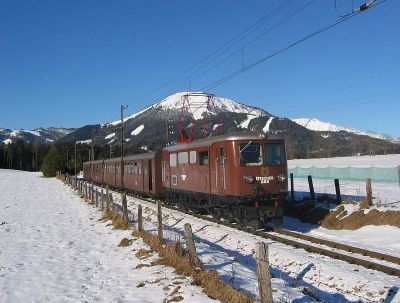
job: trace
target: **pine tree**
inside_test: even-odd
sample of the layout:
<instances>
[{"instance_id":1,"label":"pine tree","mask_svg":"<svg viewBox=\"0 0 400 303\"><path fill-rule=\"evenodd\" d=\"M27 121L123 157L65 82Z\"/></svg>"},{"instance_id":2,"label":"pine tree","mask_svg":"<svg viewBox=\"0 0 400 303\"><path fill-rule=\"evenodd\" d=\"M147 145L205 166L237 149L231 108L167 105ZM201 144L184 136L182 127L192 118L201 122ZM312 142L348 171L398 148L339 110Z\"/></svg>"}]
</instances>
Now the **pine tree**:
<instances>
[{"instance_id":1,"label":"pine tree","mask_svg":"<svg viewBox=\"0 0 400 303\"><path fill-rule=\"evenodd\" d=\"M42 172L45 177L52 177L56 176L56 172L62 168L60 155L59 154L55 146L52 146L46 155L42 164L41 169Z\"/></svg>"}]
</instances>

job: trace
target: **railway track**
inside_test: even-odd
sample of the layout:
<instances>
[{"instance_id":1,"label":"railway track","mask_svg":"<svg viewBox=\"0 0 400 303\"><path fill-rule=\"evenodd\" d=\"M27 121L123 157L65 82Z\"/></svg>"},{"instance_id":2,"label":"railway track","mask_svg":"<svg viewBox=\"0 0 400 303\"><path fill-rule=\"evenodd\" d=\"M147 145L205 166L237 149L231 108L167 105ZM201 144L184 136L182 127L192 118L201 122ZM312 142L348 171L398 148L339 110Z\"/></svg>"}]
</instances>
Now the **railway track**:
<instances>
[{"instance_id":1,"label":"railway track","mask_svg":"<svg viewBox=\"0 0 400 303\"><path fill-rule=\"evenodd\" d=\"M178 207L164 204L163 207L180 212L208 221L243 231L247 233L295 247L300 248L312 253L316 253L353 264L362 266L371 269L383 272L390 275L400 276L400 258L381 253L347 245L302 234L286 230L278 229L274 229L272 232L264 230L256 230L206 216L190 211L184 210ZM143 200L152 203L156 201L149 199L135 197L134 198ZM396 267L391 266L392 264Z\"/></svg>"},{"instance_id":2,"label":"railway track","mask_svg":"<svg viewBox=\"0 0 400 303\"><path fill-rule=\"evenodd\" d=\"M180 208L177 206L163 204L163 207L189 215L193 216L200 219L215 223L242 231L262 238L271 240L305 250L309 252L326 256L353 264L362 266L366 268L376 270L391 275L400 277L400 258L393 256L365 249L310 236L296 232L282 229L273 229L272 231L262 230L256 230L213 218ZM140 197L127 193L128 196L154 204L157 202L156 200ZM115 191L121 192L119 189Z\"/></svg>"}]
</instances>

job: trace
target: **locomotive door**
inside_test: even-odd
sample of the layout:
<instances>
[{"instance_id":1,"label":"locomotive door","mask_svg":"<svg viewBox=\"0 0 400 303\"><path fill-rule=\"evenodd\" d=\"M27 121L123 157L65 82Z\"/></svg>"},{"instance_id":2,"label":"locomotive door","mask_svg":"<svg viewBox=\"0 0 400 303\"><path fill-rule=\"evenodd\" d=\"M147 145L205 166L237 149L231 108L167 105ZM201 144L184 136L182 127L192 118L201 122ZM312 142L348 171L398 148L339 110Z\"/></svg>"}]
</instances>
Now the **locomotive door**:
<instances>
[{"instance_id":1,"label":"locomotive door","mask_svg":"<svg viewBox=\"0 0 400 303\"><path fill-rule=\"evenodd\" d=\"M217 145L217 156L215 159L215 186L217 193L225 193L227 187L226 183L227 175L226 176L227 169L226 164L227 166L226 147L225 145Z\"/></svg>"}]
</instances>

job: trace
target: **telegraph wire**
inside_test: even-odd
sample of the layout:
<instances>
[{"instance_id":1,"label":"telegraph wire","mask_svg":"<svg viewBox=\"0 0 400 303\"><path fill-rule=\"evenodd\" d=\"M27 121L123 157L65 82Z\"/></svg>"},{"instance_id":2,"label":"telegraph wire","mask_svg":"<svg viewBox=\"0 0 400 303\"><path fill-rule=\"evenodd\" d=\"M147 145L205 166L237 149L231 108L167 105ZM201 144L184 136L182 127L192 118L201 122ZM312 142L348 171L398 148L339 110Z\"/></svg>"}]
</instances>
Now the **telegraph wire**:
<instances>
[{"instance_id":1,"label":"telegraph wire","mask_svg":"<svg viewBox=\"0 0 400 303\"><path fill-rule=\"evenodd\" d=\"M290 111L285 112L285 114L297 114L300 112L305 112L310 113L326 111L332 109L336 109L335 105L338 105L342 103L347 103L340 105L340 108L354 107L355 106L377 102L389 101L393 100L400 99L400 95L392 96L385 98L381 99L377 99L365 101L354 103L348 103L349 101L353 101L369 99L379 97L396 93L400 92L400 89L393 90L381 93L358 97L345 100L333 102L321 105L317 107L312 107L312 106L300 108ZM312 109L318 108L316 110L312 110ZM311 109L311 112L307 110Z\"/></svg>"},{"instance_id":2,"label":"telegraph wire","mask_svg":"<svg viewBox=\"0 0 400 303\"><path fill-rule=\"evenodd\" d=\"M396 89L392 90L380 93L373 94L365 96L357 97L344 100L338 101L322 104L319 106L311 106L299 108L291 111L287 111L286 114L289 114L296 113L309 110L317 107L321 109L323 108L332 106L337 105L343 103L347 103L353 101L375 98L375 97L379 97L396 93L400 92L400 89ZM391 98L400 98L400 95L393 97L388 97ZM346 107L346 104L341 106ZM373 101L371 102L376 101L378 100L372 100ZM347 105L351 105L352 104L347 104Z\"/></svg>"},{"instance_id":3,"label":"telegraph wire","mask_svg":"<svg viewBox=\"0 0 400 303\"><path fill-rule=\"evenodd\" d=\"M306 8L312 4L315 0L312 0L300 8L271 27L254 38L244 45L244 47L247 47L253 44L259 39L266 34L270 32L288 20L293 17ZM240 52L242 50L241 48L236 50L220 61L203 72L195 77L192 73L192 79L197 79L203 75L207 73L216 67L220 65L233 56ZM241 68L242 71L245 68L244 63Z\"/></svg>"},{"instance_id":4,"label":"telegraph wire","mask_svg":"<svg viewBox=\"0 0 400 303\"><path fill-rule=\"evenodd\" d=\"M306 114L322 112L336 110L340 109L344 109L352 107L356 107L361 105L370 104L376 102L398 101L400 101L400 96L394 96L386 98L375 100L371 100L355 103L344 105L340 105L340 107L336 107L334 106L329 108L312 110L313 111L307 111Z\"/></svg>"},{"instance_id":5,"label":"telegraph wire","mask_svg":"<svg viewBox=\"0 0 400 303\"><path fill-rule=\"evenodd\" d=\"M243 31L221 47L209 55L204 59L193 65L183 73L182 73L176 77L167 84L169 84L173 82L177 79L183 74L189 71L194 68L201 63L205 62L220 50L222 50L213 60L221 55L231 48L232 46L227 47L230 43L241 37L246 36L243 34L253 31L256 27L256 25L260 24L263 19L264 23L266 17L275 15L282 9L289 5L291 1L287 1L270 13L262 18L257 22ZM245 48L255 43L259 39L266 34L272 31L280 25L296 15L306 8L312 4L316 0L312 0L307 3L277 23L248 42L245 46ZM242 48L239 48L218 62L201 73L197 75L195 74L201 71L201 69L207 66L201 67L195 72L190 75L190 79L193 80L197 79L223 63L230 58L242 50ZM186 86L188 82L188 78L185 78L170 90L175 91ZM242 65L242 70L244 67ZM165 87L166 85L162 86Z\"/></svg>"},{"instance_id":6,"label":"telegraph wire","mask_svg":"<svg viewBox=\"0 0 400 303\"><path fill-rule=\"evenodd\" d=\"M258 21L251 25L224 44L196 63L192 65L181 73L166 82L162 85L139 98L139 99L143 99L166 87L182 76L186 74L193 69L198 66L205 62L212 57L220 52L223 53L230 48L233 43L238 39L255 30L259 26L267 21L272 17L277 14L286 7L290 5L294 0L288 0L283 3L261 18ZM184 81L187 82L187 79ZM217 57L220 55L216 56Z\"/></svg>"},{"instance_id":7,"label":"telegraph wire","mask_svg":"<svg viewBox=\"0 0 400 303\"><path fill-rule=\"evenodd\" d=\"M369 8L374 7L388 0L383 0L378 2L372 0L366 3L370 3L372 1L372 4L368 6L364 9L360 9L360 7L364 7L364 5L361 6L349 15L338 20L333 23L313 32L302 38L277 51L258 60L234 72L224 77L201 88L200 91L207 91L212 89L235 77L244 72L260 64L293 47L326 31L350 19L364 11Z\"/></svg>"}]
</instances>

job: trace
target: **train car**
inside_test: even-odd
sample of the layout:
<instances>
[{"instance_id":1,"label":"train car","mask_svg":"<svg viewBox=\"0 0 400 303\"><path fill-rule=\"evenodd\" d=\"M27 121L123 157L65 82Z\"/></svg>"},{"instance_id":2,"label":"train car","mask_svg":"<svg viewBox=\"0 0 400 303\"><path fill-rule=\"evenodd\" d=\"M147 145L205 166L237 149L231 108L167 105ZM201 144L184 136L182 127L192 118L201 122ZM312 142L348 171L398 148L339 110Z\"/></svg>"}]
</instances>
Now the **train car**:
<instances>
[{"instance_id":1,"label":"train car","mask_svg":"<svg viewBox=\"0 0 400 303\"><path fill-rule=\"evenodd\" d=\"M96 183L101 184L103 183L104 169L104 160L99 160L90 162L91 164L91 181Z\"/></svg>"},{"instance_id":2,"label":"train car","mask_svg":"<svg viewBox=\"0 0 400 303\"><path fill-rule=\"evenodd\" d=\"M132 191L136 193L145 194L151 196L159 196L163 193L161 181L161 152L153 152L142 154L132 155L124 157L124 188Z\"/></svg>"},{"instance_id":3,"label":"train car","mask_svg":"<svg viewBox=\"0 0 400 303\"><path fill-rule=\"evenodd\" d=\"M258 228L263 227L268 220L275 219L278 224L283 217L281 202L287 197L287 166L284 141L281 136L270 134L241 133L230 135L220 136L197 140L187 144L178 144L164 148L161 165L162 171L162 183L168 201L177 201L181 205L211 214L216 217Z\"/></svg>"},{"instance_id":4,"label":"train car","mask_svg":"<svg viewBox=\"0 0 400 303\"><path fill-rule=\"evenodd\" d=\"M83 175L85 180L90 182L92 181L91 176L91 162L84 162L83 165Z\"/></svg>"},{"instance_id":5,"label":"train car","mask_svg":"<svg viewBox=\"0 0 400 303\"><path fill-rule=\"evenodd\" d=\"M104 179L104 184L108 185L112 187L116 187L116 164L120 163L121 162L121 158L110 158L112 159L108 159L104 160L104 176L103 181Z\"/></svg>"}]
</instances>

